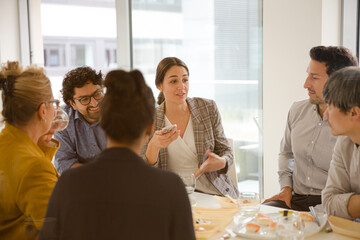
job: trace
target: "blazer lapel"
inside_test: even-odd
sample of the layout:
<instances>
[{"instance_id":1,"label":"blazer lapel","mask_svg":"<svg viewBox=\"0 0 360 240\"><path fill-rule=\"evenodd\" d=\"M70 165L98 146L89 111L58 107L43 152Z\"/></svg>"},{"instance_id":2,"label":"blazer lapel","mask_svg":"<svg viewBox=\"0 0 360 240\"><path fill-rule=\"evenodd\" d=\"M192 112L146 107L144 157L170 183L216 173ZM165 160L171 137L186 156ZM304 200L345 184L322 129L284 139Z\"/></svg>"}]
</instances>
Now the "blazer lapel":
<instances>
[{"instance_id":1,"label":"blazer lapel","mask_svg":"<svg viewBox=\"0 0 360 240\"><path fill-rule=\"evenodd\" d=\"M195 101L191 98L187 98L187 100L186 100L188 104L192 119L193 128L195 143L197 153L198 163L199 168L200 166L204 160L205 149L204 148L204 134L205 128L202 122L202 118L199 111Z\"/></svg>"},{"instance_id":2,"label":"blazer lapel","mask_svg":"<svg viewBox=\"0 0 360 240\"><path fill-rule=\"evenodd\" d=\"M158 111L156 111L156 123L154 131L155 129L155 131L160 130L165 126L165 101L158 106Z\"/></svg>"},{"instance_id":3,"label":"blazer lapel","mask_svg":"<svg viewBox=\"0 0 360 240\"><path fill-rule=\"evenodd\" d=\"M157 110L156 113L156 123L154 131L157 131L162 129L165 125L165 101L159 105ZM159 162L159 164L162 169L167 169L167 148L161 148L159 152L159 158L158 156Z\"/></svg>"}]
</instances>

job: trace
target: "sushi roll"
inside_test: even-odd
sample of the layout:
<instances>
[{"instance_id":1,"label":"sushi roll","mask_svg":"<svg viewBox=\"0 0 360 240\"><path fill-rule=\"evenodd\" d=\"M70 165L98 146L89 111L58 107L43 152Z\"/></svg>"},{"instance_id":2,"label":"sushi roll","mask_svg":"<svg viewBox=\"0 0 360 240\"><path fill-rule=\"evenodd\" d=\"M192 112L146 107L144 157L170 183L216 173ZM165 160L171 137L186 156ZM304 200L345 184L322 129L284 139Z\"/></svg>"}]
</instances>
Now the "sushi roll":
<instances>
[{"instance_id":1,"label":"sushi roll","mask_svg":"<svg viewBox=\"0 0 360 240\"><path fill-rule=\"evenodd\" d=\"M268 226L273 222L272 218L268 216L261 213L258 213L256 216L256 220L255 218L256 223L262 226Z\"/></svg>"},{"instance_id":2,"label":"sushi roll","mask_svg":"<svg viewBox=\"0 0 360 240\"><path fill-rule=\"evenodd\" d=\"M276 222L271 222L269 226L270 230L275 231L277 224Z\"/></svg>"},{"instance_id":3,"label":"sushi roll","mask_svg":"<svg viewBox=\"0 0 360 240\"><path fill-rule=\"evenodd\" d=\"M263 217L265 217L270 218L270 217L261 213L257 213L256 217L258 218Z\"/></svg>"},{"instance_id":4,"label":"sushi roll","mask_svg":"<svg viewBox=\"0 0 360 240\"><path fill-rule=\"evenodd\" d=\"M246 232L251 233L257 233L260 229L261 228L258 224L252 223L247 223L246 226Z\"/></svg>"},{"instance_id":5,"label":"sushi roll","mask_svg":"<svg viewBox=\"0 0 360 240\"><path fill-rule=\"evenodd\" d=\"M314 220L314 218L311 214L303 212L300 212L300 217L303 221L308 222L310 222Z\"/></svg>"},{"instance_id":6,"label":"sushi roll","mask_svg":"<svg viewBox=\"0 0 360 240\"><path fill-rule=\"evenodd\" d=\"M262 226L268 226L274 221L269 217L259 217L256 219L256 223Z\"/></svg>"}]
</instances>

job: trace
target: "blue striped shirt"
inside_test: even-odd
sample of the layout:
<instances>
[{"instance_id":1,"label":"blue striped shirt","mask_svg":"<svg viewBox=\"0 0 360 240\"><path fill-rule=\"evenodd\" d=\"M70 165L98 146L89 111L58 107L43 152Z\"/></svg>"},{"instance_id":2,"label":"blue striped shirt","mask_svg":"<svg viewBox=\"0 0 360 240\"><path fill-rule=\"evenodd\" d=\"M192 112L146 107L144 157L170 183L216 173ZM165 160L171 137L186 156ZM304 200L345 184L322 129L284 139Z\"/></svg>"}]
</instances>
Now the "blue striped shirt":
<instances>
[{"instance_id":1,"label":"blue striped shirt","mask_svg":"<svg viewBox=\"0 0 360 240\"><path fill-rule=\"evenodd\" d=\"M76 163L86 163L91 161L101 152L106 148L106 136L98 121L97 122L90 124L85 120L81 113L69 106L63 106L63 108L69 117L69 124L65 130L55 133L54 138L60 142L60 147L55 156L55 166L59 173L62 173Z\"/></svg>"}]
</instances>

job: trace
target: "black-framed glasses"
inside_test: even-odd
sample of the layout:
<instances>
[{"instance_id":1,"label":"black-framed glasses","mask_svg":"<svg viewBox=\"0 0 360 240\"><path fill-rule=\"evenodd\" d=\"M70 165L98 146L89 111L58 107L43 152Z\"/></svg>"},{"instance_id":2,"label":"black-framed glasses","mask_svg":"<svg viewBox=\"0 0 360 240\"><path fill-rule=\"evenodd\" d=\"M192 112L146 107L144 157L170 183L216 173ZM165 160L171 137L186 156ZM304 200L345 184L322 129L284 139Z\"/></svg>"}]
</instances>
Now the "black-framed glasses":
<instances>
[{"instance_id":1,"label":"black-framed glasses","mask_svg":"<svg viewBox=\"0 0 360 240\"><path fill-rule=\"evenodd\" d=\"M60 104L60 100L54 99L55 100L51 100L44 102L44 103L48 105L51 104L53 104L51 105L55 108L53 109L58 109Z\"/></svg>"},{"instance_id":2,"label":"black-framed glasses","mask_svg":"<svg viewBox=\"0 0 360 240\"><path fill-rule=\"evenodd\" d=\"M79 101L82 105L86 106L86 105L90 104L91 100L91 98L93 98L97 101L99 102L100 101L104 98L104 94L102 90L103 89L100 89L96 91L91 95L90 96L86 96L76 99L78 98L73 98L73 100L75 100Z\"/></svg>"}]
</instances>

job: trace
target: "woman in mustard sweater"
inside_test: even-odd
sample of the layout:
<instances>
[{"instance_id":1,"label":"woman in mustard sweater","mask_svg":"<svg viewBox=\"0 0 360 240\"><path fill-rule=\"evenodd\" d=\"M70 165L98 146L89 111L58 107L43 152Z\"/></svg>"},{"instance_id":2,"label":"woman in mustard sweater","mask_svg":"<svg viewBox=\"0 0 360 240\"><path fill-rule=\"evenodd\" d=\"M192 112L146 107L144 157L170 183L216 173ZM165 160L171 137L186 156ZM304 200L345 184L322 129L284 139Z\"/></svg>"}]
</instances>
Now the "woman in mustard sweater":
<instances>
[{"instance_id":1,"label":"woman in mustard sweater","mask_svg":"<svg viewBox=\"0 0 360 240\"><path fill-rule=\"evenodd\" d=\"M18 62L9 62L2 69L0 75L0 90L2 90L3 109L2 114L6 127L0 132L0 239L26 239L26 225L40 229L46 210L49 198L58 177L58 173L52 165L51 160L58 147L59 143L51 139L53 132L50 128L59 101L53 99L50 82L41 68L30 67L23 71L19 66Z\"/></svg>"}]
</instances>

